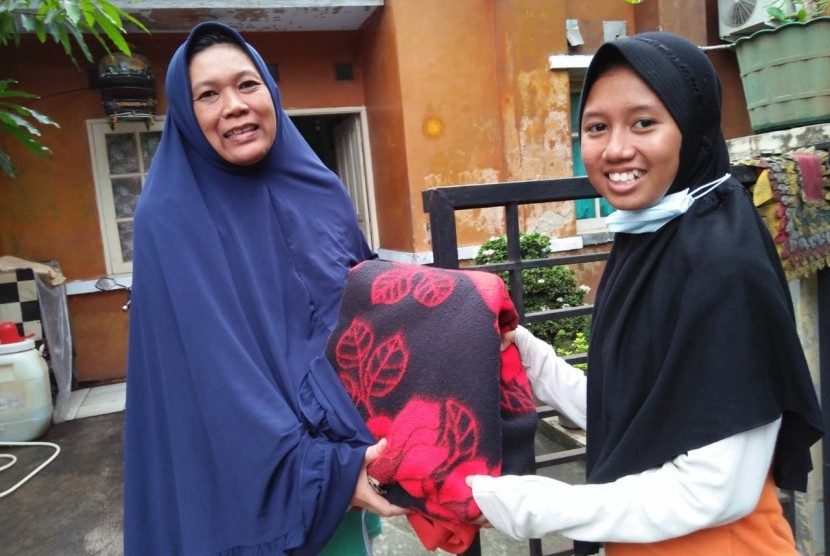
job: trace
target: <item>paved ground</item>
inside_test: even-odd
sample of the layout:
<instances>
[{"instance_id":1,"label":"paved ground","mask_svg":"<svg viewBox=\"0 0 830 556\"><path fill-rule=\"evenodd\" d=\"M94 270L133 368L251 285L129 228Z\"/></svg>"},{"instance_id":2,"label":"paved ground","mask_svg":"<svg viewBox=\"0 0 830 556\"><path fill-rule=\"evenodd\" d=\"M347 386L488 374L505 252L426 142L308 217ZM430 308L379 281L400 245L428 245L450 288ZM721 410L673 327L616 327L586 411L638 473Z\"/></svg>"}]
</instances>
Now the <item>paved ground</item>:
<instances>
[{"instance_id":1,"label":"paved ground","mask_svg":"<svg viewBox=\"0 0 830 556\"><path fill-rule=\"evenodd\" d=\"M69 421L52 426L48 434L40 440L55 443L61 447L61 453L53 462L19 489L0 500L0 556L117 556L123 553L121 539L123 460L123 412ZM375 556L411 556L446 553L440 551L431 553L424 550L403 517L384 521L384 532L375 542ZM0 446L0 454L12 453L18 456L18 464L0 474L0 494L8 489L48 457L54 450L43 447L9 448ZM523 556L528 554L528 543L515 542L493 530L484 530L482 536L482 556ZM557 476L568 482L581 482L584 471L581 464L569 464L556 471ZM537 438L537 452L550 451L558 446L541 433ZM552 537L542 540L545 553L561 548L563 539ZM6 460L0 459L0 468Z\"/></svg>"},{"instance_id":2,"label":"paved ground","mask_svg":"<svg viewBox=\"0 0 830 556\"><path fill-rule=\"evenodd\" d=\"M123 459L123 412L65 422L52 427L46 436L39 440L56 443L62 451L53 462L16 491L0 500L0 553L4 556L114 556L122 553L121 538ZM54 451L49 448L31 447L12 449L0 446L0 453L15 453L19 458L16 465L0 474L0 492L10 488L48 457Z\"/></svg>"}]
</instances>

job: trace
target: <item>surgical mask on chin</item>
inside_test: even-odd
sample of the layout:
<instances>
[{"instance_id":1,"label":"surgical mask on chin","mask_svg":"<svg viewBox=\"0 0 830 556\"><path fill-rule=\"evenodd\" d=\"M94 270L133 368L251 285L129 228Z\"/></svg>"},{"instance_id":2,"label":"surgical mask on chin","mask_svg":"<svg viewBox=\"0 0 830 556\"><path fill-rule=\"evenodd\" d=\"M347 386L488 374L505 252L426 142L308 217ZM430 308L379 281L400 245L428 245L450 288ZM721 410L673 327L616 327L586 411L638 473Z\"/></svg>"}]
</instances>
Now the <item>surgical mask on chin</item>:
<instances>
[{"instance_id":1,"label":"surgical mask on chin","mask_svg":"<svg viewBox=\"0 0 830 556\"><path fill-rule=\"evenodd\" d=\"M700 186L691 191L687 188L681 191L664 196L658 203L646 209L631 211L617 210L606 217L606 224L608 229L613 232L636 233L647 233L657 231L668 222L685 213L695 200L705 195L727 180L732 175L727 173L722 177Z\"/></svg>"}]
</instances>

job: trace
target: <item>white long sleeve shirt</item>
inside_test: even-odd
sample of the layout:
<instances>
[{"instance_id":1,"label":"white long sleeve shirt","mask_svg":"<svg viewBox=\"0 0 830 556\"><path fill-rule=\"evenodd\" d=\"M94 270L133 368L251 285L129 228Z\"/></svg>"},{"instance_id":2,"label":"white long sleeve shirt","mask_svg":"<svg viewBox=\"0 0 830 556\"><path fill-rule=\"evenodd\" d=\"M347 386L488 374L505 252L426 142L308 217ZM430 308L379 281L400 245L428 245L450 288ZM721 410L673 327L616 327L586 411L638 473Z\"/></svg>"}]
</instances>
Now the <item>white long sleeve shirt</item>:
<instances>
[{"instance_id":1,"label":"white long sleeve shirt","mask_svg":"<svg viewBox=\"0 0 830 556\"><path fill-rule=\"evenodd\" d=\"M645 472L623 477L611 483L595 485L572 485L541 476L475 476L472 487L475 500L488 520L495 528L516 539L538 538L556 531L571 538L586 541L646 543L682 536L704 528L726 524L746 516L756 507L770 467L780 423L780 419L688 452ZM535 337L522 326L516 332L516 343L534 392L538 398L585 428L586 420L586 378L583 372L574 368L556 355L551 346Z\"/></svg>"}]
</instances>

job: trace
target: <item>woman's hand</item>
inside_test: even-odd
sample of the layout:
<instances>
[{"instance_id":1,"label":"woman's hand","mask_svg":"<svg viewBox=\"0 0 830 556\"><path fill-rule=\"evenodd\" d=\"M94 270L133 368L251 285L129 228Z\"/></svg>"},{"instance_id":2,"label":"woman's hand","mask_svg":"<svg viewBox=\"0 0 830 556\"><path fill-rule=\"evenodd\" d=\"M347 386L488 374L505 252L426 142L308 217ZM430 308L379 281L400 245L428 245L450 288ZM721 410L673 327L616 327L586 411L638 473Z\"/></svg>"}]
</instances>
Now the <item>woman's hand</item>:
<instances>
[{"instance_id":1,"label":"woman's hand","mask_svg":"<svg viewBox=\"0 0 830 556\"><path fill-rule=\"evenodd\" d=\"M515 329L507 332L501 335L501 345L500 350L503 351L509 347L509 346L515 342L516 333Z\"/></svg>"},{"instance_id":2,"label":"woman's hand","mask_svg":"<svg viewBox=\"0 0 830 556\"><path fill-rule=\"evenodd\" d=\"M477 525L486 528L491 528L492 526L487 519L483 513L479 517L471 522L473 525ZM472 489L473 483L475 476L471 475L466 477L465 480L466 484Z\"/></svg>"},{"instance_id":3,"label":"woman's hand","mask_svg":"<svg viewBox=\"0 0 830 556\"><path fill-rule=\"evenodd\" d=\"M368 465L379 457L385 447L386 443L386 439L382 439L377 443L369 447L366 451L363 464L357 482L352 500L352 506L363 508L381 517L388 517L406 514L408 510L392 504L374 490L369 481L367 470Z\"/></svg>"}]
</instances>

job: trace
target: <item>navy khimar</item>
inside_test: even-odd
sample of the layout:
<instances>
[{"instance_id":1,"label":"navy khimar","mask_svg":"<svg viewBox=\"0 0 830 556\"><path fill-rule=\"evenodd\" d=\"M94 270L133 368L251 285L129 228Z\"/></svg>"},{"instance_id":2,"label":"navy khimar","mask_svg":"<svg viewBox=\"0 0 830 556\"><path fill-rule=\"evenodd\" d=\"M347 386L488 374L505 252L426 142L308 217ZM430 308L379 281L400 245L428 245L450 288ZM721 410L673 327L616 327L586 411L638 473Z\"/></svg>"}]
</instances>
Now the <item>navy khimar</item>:
<instances>
[{"instance_id":1,"label":"navy khimar","mask_svg":"<svg viewBox=\"0 0 830 556\"><path fill-rule=\"evenodd\" d=\"M156 554L317 554L340 522L349 506L366 447L374 441L323 354L327 336L337 321L341 292L350 267L373 256L358 228L353 207L342 184L316 157L280 106L279 93L260 56L235 31L216 22L198 25L170 61L166 86L169 109L161 141L141 195L134 222L134 264L125 427L125 555ZM264 160L250 167L233 166L219 157L201 133L193 111L185 52L196 37L216 29L229 33L253 60L273 98L277 116L277 139Z\"/></svg>"}]
</instances>

